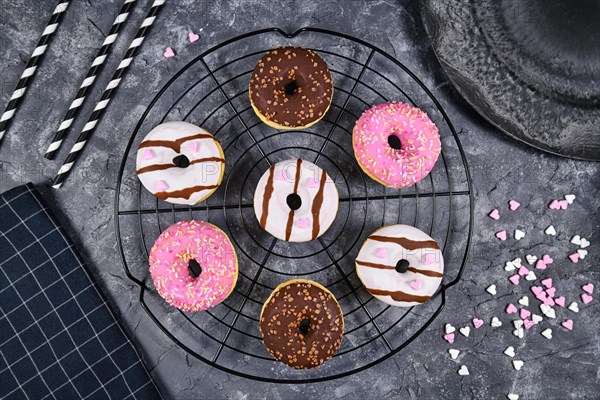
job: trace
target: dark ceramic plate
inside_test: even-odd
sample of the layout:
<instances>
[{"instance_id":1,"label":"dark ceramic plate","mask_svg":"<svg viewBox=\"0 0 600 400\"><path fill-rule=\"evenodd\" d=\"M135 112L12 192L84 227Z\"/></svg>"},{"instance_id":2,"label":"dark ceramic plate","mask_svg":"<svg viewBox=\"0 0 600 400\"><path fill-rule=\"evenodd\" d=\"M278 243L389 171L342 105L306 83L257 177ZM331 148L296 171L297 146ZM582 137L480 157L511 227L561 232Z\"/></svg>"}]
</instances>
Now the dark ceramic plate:
<instances>
[{"instance_id":1,"label":"dark ceramic plate","mask_svg":"<svg viewBox=\"0 0 600 400\"><path fill-rule=\"evenodd\" d=\"M478 112L508 135L544 151L571 158L600 161L600 1L596 0L421 0L421 15L435 52L449 78L461 94Z\"/></svg>"}]
</instances>

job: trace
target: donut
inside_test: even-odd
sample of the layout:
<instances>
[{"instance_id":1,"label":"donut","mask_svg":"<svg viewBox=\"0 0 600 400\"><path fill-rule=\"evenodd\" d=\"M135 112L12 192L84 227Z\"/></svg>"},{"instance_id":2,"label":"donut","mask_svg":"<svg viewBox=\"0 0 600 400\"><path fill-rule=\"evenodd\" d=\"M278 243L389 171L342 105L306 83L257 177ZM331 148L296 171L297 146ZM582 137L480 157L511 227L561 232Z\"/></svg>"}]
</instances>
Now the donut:
<instances>
[{"instance_id":1,"label":"donut","mask_svg":"<svg viewBox=\"0 0 600 400\"><path fill-rule=\"evenodd\" d=\"M262 307L259 327L266 348L273 357L296 369L310 369L315 368L332 358L334 354L340 347L344 331L344 321L341 307L332 293L324 287L314 281L302 279L294 279L283 283L276 287Z\"/></svg>"},{"instance_id":2,"label":"donut","mask_svg":"<svg viewBox=\"0 0 600 400\"><path fill-rule=\"evenodd\" d=\"M262 176L259 181L254 196L254 209L256 217L263 229L278 239L293 242L303 242L313 240L322 235L331 225L335 219L337 213L339 198L336 185L323 169L310 162L300 159L289 159L272 165Z\"/></svg>"},{"instance_id":3,"label":"donut","mask_svg":"<svg viewBox=\"0 0 600 400\"><path fill-rule=\"evenodd\" d=\"M390 102L374 106L363 113L356 123L352 135L355 156L360 166L366 174L379 183L392 188L401 188L413 185L428 175L432 169L441 151L441 144L438 129L422 110L400 102Z\"/></svg>"},{"instance_id":4,"label":"donut","mask_svg":"<svg viewBox=\"0 0 600 400\"><path fill-rule=\"evenodd\" d=\"M150 131L139 146L136 162L136 172L143 186L157 197L162 200L175 204L195 205L209 197L218 187L221 183L224 171L224 155L220 144L216 138L204 129L186 122L179 121L160 124Z\"/></svg>"},{"instance_id":5,"label":"donut","mask_svg":"<svg viewBox=\"0 0 600 400\"><path fill-rule=\"evenodd\" d=\"M252 107L259 118L269 126L279 129L297 129L306 128L318 122L326 113L331 103L333 91L333 82L328 68L324 60L312 50L300 47L282 47L273 50L267 51L258 63L252 73L249 85L249 95Z\"/></svg>"},{"instance_id":6,"label":"donut","mask_svg":"<svg viewBox=\"0 0 600 400\"><path fill-rule=\"evenodd\" d=\"M406 307L411 307L425 302L433 296L442 282L444 266L443 256L438 243L425 233L413 226L398 224L383 227L377 230L368 237L360 249L356 261L356 268L357 274L368 292L378 299L393 306Z\"/></svg>"},{"instance_id":7,"label":"donut","mask_svg":"<svg viewBox=\"0 0 600 400\"><path fill-rule=\"evenodd\" d=\"M162 233L155 242L151 250L149 258L151 275L158 293L171 305L184 311L193 312L201 311L211 308L225 300L233 290L237 281L238 271L238 263L234 247L225 233L217 227L209 223L195 220L177 222Z\"/></svg>"}]
</instances>

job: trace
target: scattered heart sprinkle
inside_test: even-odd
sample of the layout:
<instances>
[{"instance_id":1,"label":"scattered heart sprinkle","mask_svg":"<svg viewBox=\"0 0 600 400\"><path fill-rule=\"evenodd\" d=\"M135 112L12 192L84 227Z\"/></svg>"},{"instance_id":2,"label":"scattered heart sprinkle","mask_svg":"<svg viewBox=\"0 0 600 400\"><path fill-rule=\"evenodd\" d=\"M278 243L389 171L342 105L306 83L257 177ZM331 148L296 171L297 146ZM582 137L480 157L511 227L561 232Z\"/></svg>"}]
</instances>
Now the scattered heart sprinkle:
<instances>
[{"instance_id":1,"label":"scattered heart sprinkle","mask_svg":"<svg viewBox=\"0 0 600 400\"><path fill-rule=\"evenodd\" d=\"M484 321L478 318L473 318L472 321L472 323L475 328L476 329L480 328L484 323Z\"/></svg>"},{"instance_id":2,"label":"scattered heart sprinkle","mask_svg":"<svg viewBox=\"0 0 600 400\"><path fill-rule=\"evenodd\" d=\"M507 305L506 312L508 314L512 314L517 312L517 308L511 303Z\"/></svg>"},{"instance_id":3,"label":"scattered heart sprinkle","mask_svg":"<svg viewBox=\"0 0 600 400\"><path fill-rule=\"evenodd\" d=\"M553 225L551 225L546 228L545 233L548 235L556 236L557 233Z\"/></svg>"},{"instance_id":4,"label":"scattered heart sprinkle","mask_svg":"<svg viewBox=\"0 0 600 400\"><path fill-rule=\"evenodd\" d=\"M552 200L552 201L548 206L548 208L558 210L556 209L560 209L560 205L558 200L554 199L556 200Z\"/></svg>"},{"instance_id":5,"label":"scattered heart sprinkle","mask_svg":"<svg viewBox=\"0 0 600 400\"><path fill-rule=\"evenodd\" d=\"M575 264L579 262L579 253L575 252L577 253L573 253L568 256L569 260L573 263L575 263Z\"/></svg>"},{"instance_id":6,"label":"scattered heart sprinkle","mask_svg":"<svg viewBox=\"0 0 600 400\"><path fill-rule=\"evenodd\" d=\"M514 285L518 285L520 280L520 276L518 274L514 274L508 278L510 282L514 284Z\"/></svg>"},{"instance_id":7,"label":"scattered heart sprinkle","mask_svg":"<svg viewBox=\"0 0 600 400\"><path fill-rule=\"evenodd\" d=\"M495 284L491 284L493 285L488 286L486 290L486 291L492 295L496 295L497 293L496 289L496 285Z\"/></svg>"},{"instance_id":8,"label":"scattered heart sprinkle","mask_svg":"<svg viewBox=\"0 0 600 400\"><path fill-rule=\"evenodd\" d=\"M525 306L529 306L529 300L528 296L522 296L518 301L519 304Z\"/></svg>"},{"instance_id":9,"label":"scattered heart sprinkle","mask_svg":"<svg viewBox=\"0 0 600 400\"><path fill-rule=\"evenodd\" d=\"M513 357L516 355L515 350L513 346L509 346L504 350L504 354L512 358Z\"/></svg>"},{"instance_id":10,"label":"scattered heart sprinkle","mask_svg":"<svg viewBox=\"0 0 600 400\"><path fill-rule=\"evenodd\" d=\"M455 332L456 328L452 325L450 324L445 324L445 333L447 334Z\"/></svg>"},{"instance_id":11,"label":"scattered heart sprinkle","mask_svg":"<svg viewBox=\"0 0 600 400\"><path fill-rule=\"evenodd\" d=\"M526 259L529 264L532 265L536 262L537 258L537 256L528 254L527 256L526 254Z\"/></svg>"},{"instance_id":12,"label":"scattered heart sprinkle","mask_svg":"<svg viewBox=\"0 0 600 400\"><path fill-rule=\"evenodd\" d=\"M166 58L170 58L175 56L175 53L171 47L167 47L165 51L164 52L164 57Z\"/></svg>"},{"instance_id":13,"label":"scattered heart sprinkle","mask_svg":"<svg viewBox=\"0 0 600 400\"><path fill-rule=\"evenodd\" d=\"M587 239L583 238L581 238L581 242L580 247L583 248L587 248L590 244L590 243Z\"/></svg>"},{"instance_id":14,"label":"scattered heart sprinkle","mask_svg":"<svg viewBox=\"0 0 600 400\"><path fill-rule=\"evenodd\" d=\"M521 369L524 364L525 363L521 360L513 360L512 363L515 370L519 371Z\"/></svg>"},{"instance_id":15,"label":"scattered heart sprinkle","mask_svg":"<svg viewBox=\"0 0 600 400\"><path fill-rule=\"evenodd\" d=\"M543 260L538 260L536 263L535 268L538 269L543 270L547 268L547 266L544 262Z\"/></svg>"},{"instance_id":16,"label":"scattered heart sprinkle","mask_svg":"<svg viewBox=\"0 0 600 400\"><path fill-rule=\"evenodd\" d=\"M446 334L443 336L446 341L451 344L453 344L454 343L455 335L454 333L448 333L450 334Z\"/></svg>"},{"instance_id":17,"label":"scattered heart sprinkle","mask_svg":"<svg viewBox=\"0 0 600 400\"><path fill-rule=\"evenodd\" d=\"M521 230L517 229L516 229L514 233L514 236L516 240L519 240L525 237L525 232Z\"/></svg>"},{"instance_id":18,"label":"scattered heart sprinkle","mask_svg":"<svg viewBox=\"0 0 600 400\"><path fill-rule=\"evenodd\" d=\"M521 204L518 201L514 200L510 200L509 202L509 206L510 210L514 211L518 209L519 208Z\"/></svg>"},{"instance_id":19,"label":"scattered heart sprinkle","mask_svg":"<svg viewBox=\"0 0 600 400\"><path fill-rule=\"evenodd\" d=\"M536 314L532 314L532 322L535 324L537 324L543 320L544 319L540 316Z\"/></svg>"},{"instance_id":20,"label":"scattered heart sprinkle","mask_svg":"<svg viewBox=\"0 0 600 400\"><path fill-rule=\"evenodd\" d=\"M577 252L579 255L579 259L582 260L587 256L588 252L587 250L579 249L578 248Z\"/></svg>"},{"instance_id":21,"label":"scattered heart sprinkle","mask_svg":"<svg viewBox=\"0 0 600 400\"><path fill-rule=\"evenodd\" d=\"M568 330L571 331L573 330L573 320L569 319L561 323L562 326Z\"/></svg>"},{"instance_id":22,"label":"scattered heart sprinkle","mask_svg":"<svg viewBox=\"0 0 600 400\"><path fill-rule=\"evenodd\" d=\"M556 304L562 307L565 307L565 297L563 296L561 296L554 299L554 300Z\"/></svg>"},{"instance_id":23,"label":"scattered heart sprinkle","mask_svg":"<svg viewBox=\"0 0 600 400\"><path fill-rule=\"evenodd\" d=\"M574 235L570 241L570 243L574 244L579 246L581 243L581 239L580 235Z\"/></svg>"},{"instance_id":24,"label":"scattered heart sprinkle","mask_svg":"<svg viewBox=\"0 0 600 400\"><path fill-rule=\"evenodd\" d=\"M573 202L576 198L576 196L572 194L568 194L564 196L565 200L569 203L567 204L572 204Z\"/></svg>"},{"instance_id":25,"label":"scattered heart sprinkle","mask_svg":"<svg viewBox=\"0 0 600 400\"><path fill-rule=\"evenodd\" d=\"M521 319L527 319L530 315L531 317L531 312L529 310L522 308L524 309L521 309L519 314L521 318Z\"/></svg>"},{"instance_id":26,"label":"scattered heart sprinkle","mask_svg":"<svg viewBox=\"0 0 600 400\"><path fill-rule=\"evenodd\" d=\"M502 322L496 317L494 316L491 321L490 325L493 327L498 327L502 326Z\"/></svg>"},{"instance_id":27,"label":"scattered heart sprinkle","mask_svg":"<svg viewBox=\"0 0 600 400\"><path fill-rule=\"evenodd\" d=\"M529 271L525 278L528 281L533 281L537 279L537 277L533 271Z\"/></svg>"},{"instance_id":28,"label":"scattered heart sprinkle","mask_svg":"<svg viewBox=\"0 0 600 400\"><path fill-rule=\"evenodd\" d=\"M548 339L552 339L552 329L548 328L541 332L541 335Z\"/></svg>"},{"instance_id":29,"label":"scattered heart sprinkle","mask_svg":"<svg viewBox=\"0 0 600 400\"><path fill-rule=\"evenodd\" d=\"M466 376L469 375L469 372L466 366L464 365L462 365L458 371L458 374L462 376Z\"/></svg>"},{"instance_id":30,"label":"scattered heart sprinkle","mask_svg":"<svg viewBox=\"0 0 600 400\"><path fill-rule=\"evenodd\" d=\"M547 278L543 280L542 279L541 283L548 288L551 288L553 286L553 282L551 278Z\"/></svg>"},{"instance_id":31,"label":"scattered heart sprinkle","mask_svg":"<svg viewBox=\"0 0 600 400\"><path fill-rule=\"evenodd\" d=\"M576 302L572 302L568 307L569 310L573 312L578 313L579 311L578 303Z\"/></svg>"},{"instance_id":32,"label":"scattered heart sprinkle","mask_svg":"<svg viewBox=\"0 0 600 400\"><path fill-rule=\"evenodd\" d=\"M519 395L518 394L510 393L506 395L509 400L517 400L519 399Z\"/></svg>"},{"instance_id":33,"label":"scattered heart sprinkle","mask_svg":"<svg viewBox=\"0 0 600 400\"><path fill-rule=\"evenodd\" d=\"M584 291L590 294L592 294L594 289L594 285L591 283L589 283L584 285L583 284L582 288Z\"/></svg>"},{"instance_id":34,"label":"scattered heart sprinkle","mask_svg":"<svg viewBox=\"0 0 600 400\"><path fill-rule=\"evenodd\" d=\"M502 241L505 241L507 238L507 234L505 230L504 230L496 233L495 236Z\"/></svg>"},{"instance_id":35,"label":"scattered heart sprinkle","mask_svg":"<svg viewBox=\"0 0 600 400\"><path fill-rule=\"evenodd\" d=\"M449 349L448 351L452 359L456 359L460 353L460 350L456 349Z\"/></svg>"},{"instance_id":36,"label":"scattered heart sprinkle","mask_svg":"<svg viewBox=\"0 0 600 400\"><path fill-rule=\"evenodd\" d=\"M188 36L190 43L193 43L197 41L200 37L199 35L193 32L189 32Z\"/></svg>"},{"instance_id":37,"label":"scattered heart sprinkle","mask_svg":"<svg viewBox=\"0 0 600 400\"><path fill-rule=\"evenodd\" d=\"M592 296L588 295L587 293L583 293L581 296L582 301L584 304L588 304L589 303L593 300Z\"/></svg>"},{"instance_id":38,"label":"scattered heart sprinkle","mask_svg":"<svg viewBox=\"0 0 600 400\"><path fill-rule=\"evenodd\" d=\"M490 218L494 219L495 220L499 220L500 216L499 211L496 209L494 209L488 214Z\"/></svg>"},{"instance_id":39,"label":"scattered heart sprinkle","mask_svg":"<svg viewBox=\"0 0 600 400\"><path fill-rule=\"evenodd\" d=\"M466 337L469 337L470 331L470 327L466 326L459 329L459 330L462 335Z\"/></svg>"}]
</instances>

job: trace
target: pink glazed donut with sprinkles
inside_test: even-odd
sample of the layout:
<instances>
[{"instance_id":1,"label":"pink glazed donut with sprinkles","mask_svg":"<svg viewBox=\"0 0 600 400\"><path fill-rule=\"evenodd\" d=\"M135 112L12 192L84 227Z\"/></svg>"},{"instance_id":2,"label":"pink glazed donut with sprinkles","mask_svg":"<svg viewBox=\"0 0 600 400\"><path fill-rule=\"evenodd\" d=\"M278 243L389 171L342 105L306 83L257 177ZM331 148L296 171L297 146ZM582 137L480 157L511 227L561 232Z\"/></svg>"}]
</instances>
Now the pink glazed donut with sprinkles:
<instances>
[{"instance_id":1,"label":"pink glazed donut with sprinkles","mask_svg":"<svg viewBox=\"0 0 600 400\"><path fill-rule=\"evenodd\" d=\"M237 281L238 271L237 257L233 246L226 234L219 228L207 222L193 220L179 222L171 226L161 234L152 247L149 258L150 264L150 272L158 292L169 304L184 311L193 312L201 311L211 308L225 300L233 290Z\"/></svg>"},{"instance_id":2,"label":"pink glazed donut with sprinkles","mask_svg":"<svg viewBox=\"0 0 600 400\"><path fill-rule=\"evenodd\" d=\"M353 145L355 156L363 171L373 179L386 186L396 188L403 188L415 184L428 175L436 162L441 151L440 137L437 128L424 111L401 102L389 102L374 106L362 114L355 126L353 132Z\"/></svg>"}]
</instances>

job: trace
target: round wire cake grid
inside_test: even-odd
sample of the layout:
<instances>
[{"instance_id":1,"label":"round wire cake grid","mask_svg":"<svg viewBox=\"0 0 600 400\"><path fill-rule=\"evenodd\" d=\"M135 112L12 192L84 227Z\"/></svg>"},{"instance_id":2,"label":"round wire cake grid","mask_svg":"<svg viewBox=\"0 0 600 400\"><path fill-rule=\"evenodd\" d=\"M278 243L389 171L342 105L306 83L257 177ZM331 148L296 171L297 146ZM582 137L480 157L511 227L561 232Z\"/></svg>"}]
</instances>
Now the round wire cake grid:
<instances>
[{"instance_id":1,"label":"round wire cake grid","mask_svg":"<svg viewBox=\"0 0 600 400\"><path fill-rule=\"evenodd\" d=\"M149 104L134 130L122 160L115 199L115 225L118 248L126 275L139 289L139 302L162 331L185 352L221 370L251 379L281 383L306 383L340 378L366 369L392 356L408 345L431 324L445 304L445 291L459 281L466 263L471 241L474 203L468 165L456 132L441 104L413 72L390 55L360 39L324 29L304 28L290 34L275 27L245 34L226 41L201 54L176 73ZM190 219L204 220L219 226L229 235L236 249L239 265L238 282L232 294L220 305L204 312L186 313L169 306L156 292L148 270L148 253L158 235L174 222ZM443 151L432 172L416 185L400 190L386 188L367 177L355 161L351 140L352 127L363 111L373 105L392 100L404 101L425 110L441 132ZM344 312L345 333L342 345L331 361L314 370L295 370L273 359L264 347L259 330L259 317L263 303L278 284L296 277L314 280L324 285L336 296ZM203 127L215 135L222 145L226 161L223 183L211 197L196 206L171 205L157 199L142 187L135 173L135 154L142 139L156 124L172 120L184 120ZM441 244L445 261L445 278L437 294L426 303L414 308L391 307L373 298L362 286L356 274L354 261L361 245L368 235L381 226L396 223L410 224L426 232ZM325 59L331 71L335 86L332 106L320 122L305 130L279 131L262 123L252 110L248 96L248 86L252 69L266 50L285 45L296 45L312 48ZM315 241L300 243L279 241L263 230L256 219L253 207L254 190L263 172L276 162L300 157L326 169L338 188L340 200L337 218L327 232Z\"/></svg>"}]
</instances>

